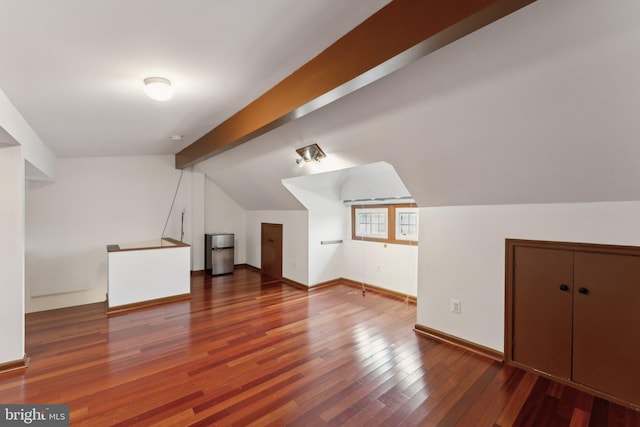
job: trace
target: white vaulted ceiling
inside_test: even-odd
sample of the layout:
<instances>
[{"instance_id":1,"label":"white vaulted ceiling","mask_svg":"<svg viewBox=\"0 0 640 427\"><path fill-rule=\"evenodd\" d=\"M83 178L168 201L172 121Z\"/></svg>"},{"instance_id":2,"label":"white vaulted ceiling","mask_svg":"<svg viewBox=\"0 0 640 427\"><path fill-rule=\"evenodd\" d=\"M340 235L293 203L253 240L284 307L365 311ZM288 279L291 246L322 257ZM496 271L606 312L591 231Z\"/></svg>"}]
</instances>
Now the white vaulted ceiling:
<instances>
[{"instance_id":1,"label":"white vaulted ceiling","mask_svg":"<svg viewBox=\"0 0 640 427\"><path fill-rule=\"evenodd\" d=\"M179 0L119 0L97 1L75 0L0 0L0 87L40 137L58 157L173 154L201 136L301 66L383 6L389 0ZM175 85L175 96L171 101L160 103L143 96L143 78L157 75L169 78ZM170 141L170 135L185 135L181 142Z\"/></svg>"},{"instance_id":2,"label":"white vaulted ceiling","mask_svg":"<svg viewBox=\"0 0 640 427\"><path fill-rule=\"evenodd\" d=\"M245 209L302 209L300 203L281 185L284 179L382 161L391 164L420 206L640 200L640 3L636 0L540 0L435 52L378 81L308 115L196 165ZM308 61L387 2L328 0L142 1L0 0L0 87L43 140L59 156L172 154L197 139ZM159 73L175 81L177 95L168 103L156 103L142 95L142 78ZM328 155L322 162L298 168L294 149L316 141ZM170 134L186 135L181 144L168 140Z\"/></svg>"}]
</instances>

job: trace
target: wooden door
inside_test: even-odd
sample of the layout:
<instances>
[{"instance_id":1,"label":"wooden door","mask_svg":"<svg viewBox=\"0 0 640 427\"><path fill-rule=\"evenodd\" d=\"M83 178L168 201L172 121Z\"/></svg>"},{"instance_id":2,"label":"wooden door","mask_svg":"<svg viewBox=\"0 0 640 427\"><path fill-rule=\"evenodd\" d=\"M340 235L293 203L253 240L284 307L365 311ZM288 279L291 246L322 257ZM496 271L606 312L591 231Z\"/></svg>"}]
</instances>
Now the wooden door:
<instances>
[{"instance_id":1,"label":"wooden door","mask_svg":"<svg viewBox=\"0 0 640 427\"><path fill-rule=\"evenodd\" d=\"M270 277L278 279L282 279L282 264L283 232L283 228L282 224L261 223L261 265L262 273Z\"/></svg>"},{"instance_id":2,"label":"wooden door","mask_svg":"<svg viewBox=\"0 0 640 427\"><path fill-rule=\"evenodd\" d=\"M594 253L575 253L574 334L573 377L574 381L588 386L636 404L640 404L640 257L634 256Z\"/></svg>"},{"instance_id":3,"label":"wooden door","mask_svg":"<svg viewBox=\"0 0 640 427\"><path fill-rule=\"evenodd\" d=\"M572 299L573 277L573 255L571 251L525 247L515 247L515 259L513 289L513 321L512 356L514 361L527 366L555 376L567 379L571 378L572 346Z\"/></svg>"}]
</instances>

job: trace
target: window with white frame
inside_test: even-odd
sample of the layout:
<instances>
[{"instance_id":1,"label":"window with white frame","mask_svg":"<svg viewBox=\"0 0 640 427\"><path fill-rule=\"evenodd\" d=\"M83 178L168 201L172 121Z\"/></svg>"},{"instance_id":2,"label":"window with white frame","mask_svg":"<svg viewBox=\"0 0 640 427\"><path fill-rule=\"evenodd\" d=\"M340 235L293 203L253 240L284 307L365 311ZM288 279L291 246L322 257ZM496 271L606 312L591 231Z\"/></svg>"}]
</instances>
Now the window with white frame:
<instances>
[{"instance_id":1,"label":"window with white frame","mask_svg":"<svg viewBox=\"0 0 640 427\"><path fill-rule=\"evenodd\" d=\"M386 207L380 208L372 208L354 208L354 233L356 237L376 239L388 239L388 217L389 219L388 210Z\"/></svg>"},{"instance_id":2,"label":"window with white frame","mask_svg":"<svg viewBox=\"0 0 640 427\"><path fill-rule=\"evenodd\" d=\"M395 240L413 241L417 241L418 237L418 213L416 208L398 208L395 209Z\"/></svg>"},{"instance_id":3,"label":"window with white frame","mask_svg":"<svg viewBox=\"0 0 640 427\"><path fill-rule=\"evenodd\" d=\"M387 205L352 206L352 238L355 240L365 240L388 243L405 244L417 244L418 234L418 210L415 205L405 204L391 204Z\"/></svg>"}]
</instances>

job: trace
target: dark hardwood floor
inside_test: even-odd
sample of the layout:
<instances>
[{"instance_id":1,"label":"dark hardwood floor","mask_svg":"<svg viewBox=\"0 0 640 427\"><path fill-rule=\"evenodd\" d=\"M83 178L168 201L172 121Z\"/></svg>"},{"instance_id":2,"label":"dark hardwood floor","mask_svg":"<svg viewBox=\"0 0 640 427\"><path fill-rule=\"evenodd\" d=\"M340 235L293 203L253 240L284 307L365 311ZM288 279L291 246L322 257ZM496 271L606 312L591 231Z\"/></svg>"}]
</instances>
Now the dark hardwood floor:
<instances>
[{"instance_id":1,"label":"dark hardwood floor","mask_svg":"<svg viewBox=\"0 0 640 427\"><path fill-rule=\"evenodd\" d=\"M364 297L359 289L340 284L307 292L263 277L249 269L238 269L233 275L192 277L192 301L178 302L107 318L103 303L27 315L26 339L30 365L25 374L0 374L0 403L70 403L72 426L140 425L337 426L640 426L638 413L520 370L503 366L482 356L414 334L415 305L369 291Z\"/></svg>"}]
</instances>

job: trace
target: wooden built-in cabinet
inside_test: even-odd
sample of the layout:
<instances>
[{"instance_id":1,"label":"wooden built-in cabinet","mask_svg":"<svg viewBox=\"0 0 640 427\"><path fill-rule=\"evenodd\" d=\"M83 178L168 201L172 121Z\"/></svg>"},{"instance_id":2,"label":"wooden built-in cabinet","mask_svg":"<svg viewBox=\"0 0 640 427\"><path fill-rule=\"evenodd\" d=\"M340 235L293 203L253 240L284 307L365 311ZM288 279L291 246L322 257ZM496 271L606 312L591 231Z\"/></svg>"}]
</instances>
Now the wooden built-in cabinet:
<instances>
[{"instance_id":1,"label":"wooden built-in cabinet","mask_svg":"<svg viewBox=\"0 0 640 427\"><path fill-rule=\"evenodd\" d=\"M505 353L507 363L540 373L552 378L635 408L640 408L640 248L634 247L513 240L506 240L506 322Z\"/></svg>"}]
</instances>

